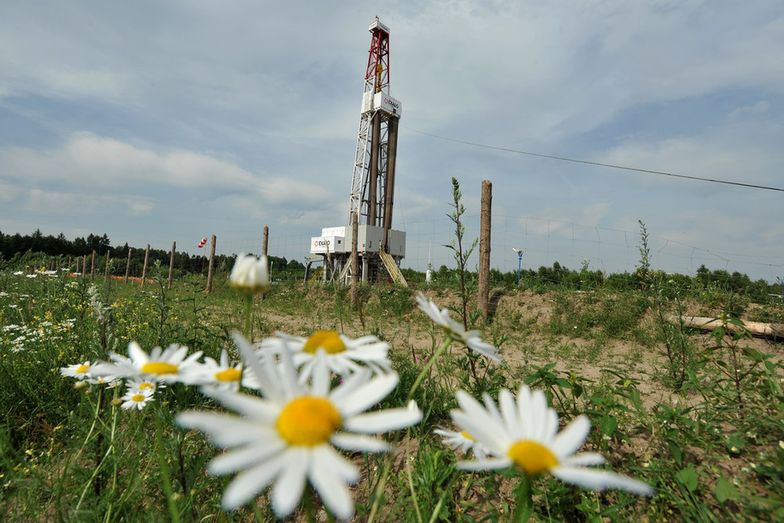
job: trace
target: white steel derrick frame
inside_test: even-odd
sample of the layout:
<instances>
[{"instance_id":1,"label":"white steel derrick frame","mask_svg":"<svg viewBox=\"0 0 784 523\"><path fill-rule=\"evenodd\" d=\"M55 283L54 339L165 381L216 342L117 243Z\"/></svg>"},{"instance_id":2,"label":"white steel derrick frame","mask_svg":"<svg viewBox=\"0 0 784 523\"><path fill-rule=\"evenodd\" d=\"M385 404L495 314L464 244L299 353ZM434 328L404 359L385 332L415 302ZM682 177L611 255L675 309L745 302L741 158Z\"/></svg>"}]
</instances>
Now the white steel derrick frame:
<instances>
[{"instance_id":1,"label":"white steel derrick frame","mask_svg":"<svg viewBox=\"0 0 784 523\"><path fill-rule=\"evenodd\" d=\"M364 112L360 121L351 191L348 219L350 224L352 214L359 211L360 224L366 223L370 225L382 226L384 222L384 196L386 192L388 153L388 140L389 120L392 116L381 110ZM369 200L370 184L369 175L372 139L371 132L373 119L377 113L380 119L380 127L378 163L378 176L377 181L375 223L368 223L370 201Z\"/></svg>"}]
</instances>

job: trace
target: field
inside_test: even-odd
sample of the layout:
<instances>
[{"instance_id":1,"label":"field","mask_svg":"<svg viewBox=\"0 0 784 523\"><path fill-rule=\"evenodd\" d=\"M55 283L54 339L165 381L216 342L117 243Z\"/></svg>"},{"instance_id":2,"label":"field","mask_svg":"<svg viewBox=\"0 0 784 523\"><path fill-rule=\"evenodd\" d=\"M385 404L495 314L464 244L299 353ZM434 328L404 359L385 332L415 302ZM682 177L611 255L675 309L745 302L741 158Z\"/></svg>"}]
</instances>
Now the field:
<instances>
[{"instance_id":1,"label":"field","mask_svg":"<svg viewBox=\"0 0 784 523\"><path fill-rule=\"evenodd\" d=\"M436 360L431 360L446 336L415 304L416 290L382 285L361 288L360 309L352 309L346 287L277 283L264 298L256 297L249 326L245 298L226 284L227 274L217 274L215 292L205 296L203 277L186 275L167 290L163 279L144 286L40 272L27 274L10 267L0 272L0 468L0 515L4 521L274 521L268 489L235 512L221 509L221 497L232 476L211 476L206 471L208 462L220 453L200 431L183 429L175 423L175 415L188 409L225 409L192 386L176 383L156 391L153 401L140 410L119 407L125 388L91 384L61 375L61 367L107 359L110 352L126 354L128 343L135 340L146 351L177 342L218 360L222 349L239 361L232 331L252 332L257 341L278 331L305 337L318 330L333 330L353 338L370 334L390 343L390 360L401 381L380 407L401 407L410 391L424 416L418 424L383 436L394 445L392 454L351 454L362 475L352 490L356 521L509 521L521 503L520 474L513 469L469 473L456 467L463 455L445 445L433 429L455 429L449 411L457 407L456 388L478 397L485 391L495 398L504 387L515 393L523 383L543 391L564 425L583 413L591 420L591 432L581 450L599 452L608 460L605 468L642 481L656 489L651 498L615 490L596 492L567 484L546 473L532 478L532 521L767 521L784 519L784 343L722 328L704 333L665 321L666 314L689 314L726 319L728 326L750 320L784 323L784 305L771 301L761 304L718 288L664 281L654 289L611 290L601 286L576 288L494 288L491 295L492 316L484 323L469 300L469 321L487 342L499 347L499 365L455 342ZM462 298L453 281L435 281L434 286L415 285L438 305L459 311ZM307 496L290 520L330 519L317 496ZM427 363L433 361L419 387L413 385Z\"/></svg>"}]
</instances>

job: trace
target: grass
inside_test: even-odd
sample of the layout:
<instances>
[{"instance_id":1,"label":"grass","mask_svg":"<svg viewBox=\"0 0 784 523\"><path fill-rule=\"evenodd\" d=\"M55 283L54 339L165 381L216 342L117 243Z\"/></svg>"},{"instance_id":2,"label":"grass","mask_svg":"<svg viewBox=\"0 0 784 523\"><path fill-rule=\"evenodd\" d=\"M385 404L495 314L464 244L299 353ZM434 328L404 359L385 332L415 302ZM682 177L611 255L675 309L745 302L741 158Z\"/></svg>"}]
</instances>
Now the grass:
<instances>
[{"instance_id":1,"label":"grass","mask_svg":"<svg viewBox=\"0 0 784 523\"><path fill-rule=\"evenodd\" d=\"M522 381L545 391L564 422L584 412L593 424L587 447L606 455L612 470L646 481L658 490L650 500L621 492L598 493L581 490L544 476L534 481L534 521L634 520L763 521L784 519L784 401L781 343L687 333L695 351L684 386L675 391L667 377L665 349L646 297L635 290L575 292L565 289L531 293L511 290L500 301L493 321L483 329L483 338L501 345L504 364L477 370L480 379L471 378L468 359L455 347L414 395L425 416L421 424L396 434L396 449L376 521L506 521L514 507L515 477L510 473L469 473L456 470L457 455L431 433L435 427L451 427L448 411L455 407L454 390L457 385L494 395L502 388L516 389ZM236 356L229 332L242 328L243 303L218 275L215 293L205 297L202 278L188 276L169 290L150 283L144 288L96 279L93 291L89 281L61 276L29 278L0 271L0 405L0 514L5 521L168 521L175 515L180 521L245 521L273 519L266 495L258 497L258 506L227 513L220 508L221 494L229 479L207 476L204 465L218 452L198 433L176 429L172 416L185 409L215 407L193 388L172 384L144 411L122 411L115 402L122 391L91 386L79 388L58 373L60 367L86 360L106 359L109 351L124 352L128 341L137 340L144 348L178 342L216 358L224 348ZM335 329L351 336L374 334L391 343L393 364L401 383L383 405L400 406L427 357L435 350L439 333L415 306L411 290L381 286L362 289L362 311L352 311L344 288L292 283L276 285L257 307L253 330L261 337L279 330L304 336L316 329ZM358 522L370 515L386 457L356 455L363 477L354 490ZM752 310L755 318L782 318L782 306L729 301L712 292L688 296L694 310ZM455 290L440 288L436 302L456 306L461 303ZM726 378L734 357L745 373L739 384Z\"/></svg>"}]
</instances>

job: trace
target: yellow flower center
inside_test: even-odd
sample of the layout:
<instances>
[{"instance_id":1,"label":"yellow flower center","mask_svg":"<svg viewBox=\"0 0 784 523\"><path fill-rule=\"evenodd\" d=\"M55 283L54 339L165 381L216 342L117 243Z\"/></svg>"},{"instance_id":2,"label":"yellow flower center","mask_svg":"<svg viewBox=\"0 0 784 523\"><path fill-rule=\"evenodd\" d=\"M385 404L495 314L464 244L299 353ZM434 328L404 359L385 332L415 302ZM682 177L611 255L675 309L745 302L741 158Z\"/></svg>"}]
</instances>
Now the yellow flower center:
<instances>
[{"instance_id":1,"label":"yellow flower center","mask_svg":"<svg viewBox=\"0 0 784 523\"><path fill-rule=\"evenodd\" d=\"M531 440L519 440L512 445L508 451L508 455L516 465L523 469L527 473L533 475L549 470L558 465L558 460L551 450L538 442Z\"/></svg>"},{"instance_id":2,"label":"yellow flower center","mask_svg":"<svg viewBox=\"0 0 784 523\"><path fill-rule=\"evenodd\" d=\"M90 368L90 364L80 364L75 371L76 374L83 374L87 372Z\"/></svg>"},{"instance_id":3,"label":"yellow flower center","mask_svg":"<svg viewBox=\"0 0 784 523\"><path fill-rule=\"evenodd\" d=\"M230 368L217 372L214 376L218 381L223 382L236 382L240 381L241 375L241 370L234 368Z\"/></svg>"},{"instance_id":4,"label":"yellow flower center","mask_svg":"<svg viewBox=\"0 0 784 523\"><path fill-rule=\"evenodd\" d=\"M132 395L131 400L134 402L143 402L145 399L145 395L140 393L137 393Z\"/></svg>"},{"instance_id":5,"label":"yellow flower center","mask_svg":"<svg viewBox=\"0 0 784 523\"><path fill-rule=\"evenodd\" d=\"M289 402L282 410L276 422L276 427L281 437L290 445L303 446L314 446L326 442L341 424L342 420L340 414L331 402L326 398L314 396L301 396Z\"/></svg>"},{"instance_id":6,"label":"yellow flower center","mask_svg":"<svg viewBox=\"0 0 784 523\"><path fill-rule=\"evenodd\" d=\"M333 331L328 331L320 330L313 333L306 341L304 345L303 351L314 355L318 349L322 349L329 354L336 354L345 351L346 347L337 332Z\"/></svg>"},{"instance_id":7,"label":"yellow flower center","mask_svg":"<svg viewBox=\"0 0 784 523\"><path fill-rule=\"evenodd\" d=\"M178 374L178 366L167 362L160 362L152 361L144 364L141 369L141 372L147 374L161 375L170 374Z\"/></svg>"},{"instance_id":8,"label":"yellow flower center","mask_svg":"<svg viewBox=\"0 0 784 523\"><path fill-rule=\"evenodd\" d=\"M139 384L139 389L141 390L154 389L155 385L151 382L150 381L146 381Z\"/></svg>"},{"instance_id":9,"label":"yellow flower center","mask_svg":"<svg viewBox=\"0 0 784 523\"><path fill-rule=\"evenodd\" d=\"M461 431L460 434L462 437L470 441L475 441L475 438L465 431Z\"/></svg>"}]
</instances>

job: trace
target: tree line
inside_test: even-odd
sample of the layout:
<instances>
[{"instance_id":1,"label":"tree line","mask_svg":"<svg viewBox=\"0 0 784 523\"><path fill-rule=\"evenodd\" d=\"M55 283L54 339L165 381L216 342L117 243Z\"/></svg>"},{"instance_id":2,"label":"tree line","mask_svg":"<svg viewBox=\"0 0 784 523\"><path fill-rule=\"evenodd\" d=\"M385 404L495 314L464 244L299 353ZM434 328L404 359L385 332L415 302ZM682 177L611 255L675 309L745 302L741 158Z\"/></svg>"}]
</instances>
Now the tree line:
<instances>
[{"instance_id":1,"label":"tree line","mask_svg":"<svg viewBox=\"0 0 784 523\"><path fill-rule=\"evenodd\" d=\"M93 234L68 240L62 232L56 236L42 234L39 229L28 235L0 233L0 259L15 265L23 258L41 254L51 257L61 258L91 256L93 251L104 260L107 253L116 262L111 264L110 273L115 274L124 274L129 251L131 249L130 272L133 276L141 274L146 246L138 247L129 246L127 242L123 245L113 246L108 234L97 235ZM176 252L174 262L175 272L179 274L198 273L207 271L206 256L209 252L206 246L204 254L192 254L180 251ZM304 265L296 260L288 260L284 257L269 256L271 266L278 272L292 272L300 273L304 272ZM148 266L153 267L157 261L162 265L168 266L170 254L169 250L150 248ZM214 265L220 271L230 270L234 262L234 255L215 255Z\"/></svg>"}]
</instances>

